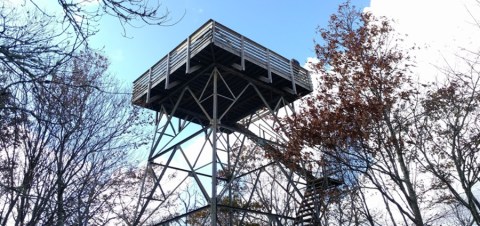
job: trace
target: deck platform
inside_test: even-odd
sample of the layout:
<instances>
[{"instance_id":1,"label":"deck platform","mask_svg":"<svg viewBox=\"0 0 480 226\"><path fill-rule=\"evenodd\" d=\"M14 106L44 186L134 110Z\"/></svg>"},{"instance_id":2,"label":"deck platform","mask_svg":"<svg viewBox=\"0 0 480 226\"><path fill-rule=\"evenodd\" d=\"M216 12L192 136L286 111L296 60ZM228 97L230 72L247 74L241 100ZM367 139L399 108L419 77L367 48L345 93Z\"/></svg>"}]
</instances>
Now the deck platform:
<instances>
[{"instance_id":1,"label":"deck platform","mask_svg":"<svg viewBox=\"0 0 480 226\"><path fill-rule=\"evenodd\" d=\"M213 70L217 70L221 74L225 84L234 84L227 87L218 86L218 94L233 95L242 94L242 100L236 100L233 106L227 100L224 105L220 98L218 106L220 112L227 112L221 122L232 124L257 111L265 106L265 101L273 108L279 106L272 106L278 103L278 98L283 97L289 104L312 91L312 83L308 71L299 66L297 62L288 59L251 40L213 20L209 20L191 35L134 81L132 103L135 105L158 111L162 108L173 108L173 102L179 98L185 88L199 96L203 93ZM173 116L184 119L190 116L197 116L197 123L206 124L210 121L200 113L194 102L202 101L208 107L210 99L206 98L202 100L195 100L195 98L184 98ZM267 99L263 100L248 97L255 96L257 92L261 92ZM255 84L258 90L244 88L250 83ZM205 111L211 111L207 107Z\"/></svg>"}]
</instances>

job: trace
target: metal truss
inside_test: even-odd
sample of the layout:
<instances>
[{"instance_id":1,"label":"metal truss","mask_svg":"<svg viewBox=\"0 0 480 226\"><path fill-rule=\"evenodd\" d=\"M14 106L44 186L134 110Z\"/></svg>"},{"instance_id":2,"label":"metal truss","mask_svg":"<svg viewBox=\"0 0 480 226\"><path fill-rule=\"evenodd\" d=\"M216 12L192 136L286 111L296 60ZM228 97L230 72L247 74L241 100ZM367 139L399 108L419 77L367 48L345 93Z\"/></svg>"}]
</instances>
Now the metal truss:
<instances>
[{"instance_id":1,"label":"metal truss","mask_svg":"<svg viewBox=\"0 0 480 226\"><path fill-rule=\"evenodd\" d=\"M177 89L175 98L163 101L158 108L154 138L149 155L147 170L145 172L136 213L135 225L158 225L293 225L297 211L302 201L306 185L301 172L293 167L288 167L281 162L266 157L271 150L280 151L284 149L281 144L284 139L275 130L281 127L278 114L287 114L293 110L293 105L280 96L276 99L274 105L260 90L254 79L245 78L248 82L239 89L237 84L229 84L225 76L233 76L225 71L221 71L216 66L208 73L209 79L203 85L201 92L195 91L187 84ZM257 110L237 122L224 122L224 117L231 111L235 111L236 102L251 99L261 100L264 104L261 110ZM184 118L173 117L175 113L182 110L182 102L185 98L194 100L197 111L188 113ZM220 111L218 107L220 102L229 106ZM247 90L254 91L254 96L244 96ZM210 123L204 123L206 117Z\"/></svg>"}]
</instances>

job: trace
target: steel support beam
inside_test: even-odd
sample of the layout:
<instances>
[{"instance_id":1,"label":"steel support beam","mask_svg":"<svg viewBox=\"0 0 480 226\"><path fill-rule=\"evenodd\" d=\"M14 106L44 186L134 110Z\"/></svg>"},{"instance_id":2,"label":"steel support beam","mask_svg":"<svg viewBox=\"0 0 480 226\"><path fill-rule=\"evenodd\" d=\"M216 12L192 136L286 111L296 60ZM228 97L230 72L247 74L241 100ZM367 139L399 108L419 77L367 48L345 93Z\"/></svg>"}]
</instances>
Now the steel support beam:
<instances>
[{"instance_id":1,"label":"steel support beam","mask_svg":"<svg viewBox=\"0 0 480 226\"><path fill-rule=\"evenodd\" d=\"M217 68L214 68L213 73L213 101L212 112L213 112L211 121L212 133L212 188L210 205L211 207L211 211L210 213L212 225L217 224L217 182L218 184L217 175L217 141L218 123L219 125L218 116L218 79L219 73Z\"/></svg>"},{"instance_id":2,"label":"steel support beam","mask_svg":"<svg viewBox=\"0 0 480 226\"><path fill-rule=\"evenodd\" d=\"M279 111L289 107L282 94L289 95L282 90L272 87L225 66L218 65L218 67L205 67L211 69L210 74L205 71L204 84L194 88L187 84L177 86L168 96L164 97L156 120L157 125L149 155L148 171L144 175L144 180L136 215L136 225L146 221L148 217L152 218L159 217L159 221L153 225L186 225L188 220L199 219L198 224L231 226L251 222L259 222L263 225L292 225L295 218L295 207L303 197L302 191L306 184L299 180L298 172L286 168L282 162L262 159L265 154L264 148L268 146L280 151L285 148L281 144L284 139L277 134L275 129L281 128L278 116ZM236 123L227 122L229 113L236 110L237 106L245 103L249 98L255 98L256 102L263 103L263 111L254 113ZM172 116L179 112L190 115L182 106L185 100L198 108L197 112L191 112L191 116L184 119L178 119ZM167 205L175 206L177 212L170 216L154 214L150 211L159 211ZM225 76L236 76L246 81L241 85L229 83ZM285 200L283 206L271 208L268 200ZM208 120L209 124L195 124L192 120L199 117ZM274 193L267 192L269 189L279 189ZM269 92L268 96L262 93L266 88ZM265 199L265 195L274 196ZM272 94L279 96L272 98ZM159 196L162 199L156 202Z\"/></svg>"}]
</instances>

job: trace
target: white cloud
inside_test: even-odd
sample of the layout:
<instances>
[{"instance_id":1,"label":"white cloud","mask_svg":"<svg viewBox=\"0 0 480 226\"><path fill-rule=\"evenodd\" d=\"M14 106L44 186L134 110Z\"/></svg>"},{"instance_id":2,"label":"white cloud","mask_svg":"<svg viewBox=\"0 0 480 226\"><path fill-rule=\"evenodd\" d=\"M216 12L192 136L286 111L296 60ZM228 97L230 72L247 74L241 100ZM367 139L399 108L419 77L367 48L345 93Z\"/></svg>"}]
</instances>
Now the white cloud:
<instances>
[{"instance_id":1,"label":"white cloud","mask_svg":"<svg viewBox=\"0 0 480 226\"><path fill-rule=\"evenodd\" d=\"M424 0L420 1L414 0L372 0L368 10L377 15L387 16L395 21L394 26L398 32L408 35L406 39L407 43L415 43L421 50L414 53L418 62L417 73L423 81L427 75L431 79L440 73L435 67L444 67L446 61L455 64L455 59L454 55L458 53L460 48L466 48L472 50L478 50L480 46L476 40L480 35L480 27L475 24L474 16L477 21L480 20L480 4L474 0Z\"/></svg>"}]
</instances>

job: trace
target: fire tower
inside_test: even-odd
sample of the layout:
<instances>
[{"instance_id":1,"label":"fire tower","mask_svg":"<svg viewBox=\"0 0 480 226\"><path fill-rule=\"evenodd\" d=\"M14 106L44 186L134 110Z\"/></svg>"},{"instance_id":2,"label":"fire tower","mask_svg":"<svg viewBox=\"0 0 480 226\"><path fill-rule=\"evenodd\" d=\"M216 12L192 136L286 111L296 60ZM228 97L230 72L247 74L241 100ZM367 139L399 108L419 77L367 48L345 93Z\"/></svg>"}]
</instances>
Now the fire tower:
<instances>
[{"instance_id":1,"label":"fire tower","mask_svg":"<svg viewBox=\"0 0 480 226\"><path fill-rule=\"evenodd\" d=\"M135 224L140 225L315 225L315 202L317 191L340 184L337 180L306 170L300 165L282 157L284 150L282 143L288 138L279 136L276 131L282 128L278 117L293 112L293 102L312 91L312 84L308 71L300 67L295 60L290 60L262 46L211 19L140 76L134 83L132 102L136 105L156 111L156 127L140 192L140 198L135 215Z\"/></svg>"}]
</instances>

